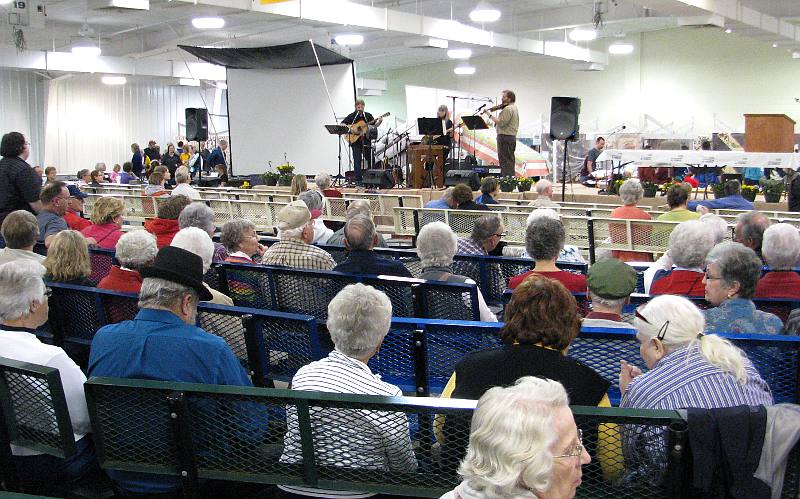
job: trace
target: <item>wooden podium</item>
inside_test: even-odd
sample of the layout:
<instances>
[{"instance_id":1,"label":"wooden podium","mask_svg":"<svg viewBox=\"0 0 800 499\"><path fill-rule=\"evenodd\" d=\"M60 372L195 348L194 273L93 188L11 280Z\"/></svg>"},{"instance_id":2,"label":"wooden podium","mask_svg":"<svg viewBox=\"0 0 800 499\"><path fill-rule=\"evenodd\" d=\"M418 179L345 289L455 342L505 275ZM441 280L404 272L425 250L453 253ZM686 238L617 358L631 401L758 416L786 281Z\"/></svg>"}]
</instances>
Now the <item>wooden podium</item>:
<instances>
[{"instance_id":1,"label":"wooden podium","mask_svg":"<svg viewBox=\"0 0 800 499\"><path fill-rule=\"evenodd\" d=\"M745 114L745 151L750 152L794 152L794 131L795 121L783 114Z\"/></svg>"},{"instance_id":2,"label":"wooden podium","mask_svg":"<svg viewBox=\"0 0 800 499\"><path fill-rule=\"evenodd\" d=\"M425 162L427 161L429 152L434 158L433 180L435 188L441 188L444 184L444 174L443 170L444 162L444 146L440 145L411 145L410 148L411 163L412 167L411 174L411 186L416 189L431 187L429 172L425 170Z\"/></svg>"}]
</instances>

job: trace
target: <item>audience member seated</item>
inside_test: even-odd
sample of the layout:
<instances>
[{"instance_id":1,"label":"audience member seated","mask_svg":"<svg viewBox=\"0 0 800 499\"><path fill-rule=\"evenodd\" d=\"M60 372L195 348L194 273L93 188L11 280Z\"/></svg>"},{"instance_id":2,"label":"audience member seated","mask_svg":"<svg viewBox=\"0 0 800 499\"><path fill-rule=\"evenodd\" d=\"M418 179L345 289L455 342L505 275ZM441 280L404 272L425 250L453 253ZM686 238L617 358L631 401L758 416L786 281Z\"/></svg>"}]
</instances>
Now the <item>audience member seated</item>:
<instances>
[{"instance_id":1,"label":"audience member seated","mask_svg":"<svg viewBox=\"0 0 800 499\"><path fill-rule=\"evenodd\" d=\"M292 178L290 186L290 192L292 196L299 196L303 192L308 191L307 179L304 174L295 174Z\"/></svg>"},{"instance_id":2,"label":"audience member seated","mask_svg":"<svg viewBox=\"0 0 800 499\"><path fill-rule=\"evenodd\" d=\"M671 210L658 216L656 220L663 221L671 221L680 222L698 219L701 215L688 209L688 199L690 194L690 190L686 188L686 184L677 184L668 188L666 197L668 205Z\"/></svg>"},{"instance_id":3,"label":"audience member seated","mask_svg":"<svg viewBox=\"0 0 800 499\"><path fill-rule=\"evenodd\" d=\"M84 199L89 196L80 190L77 186L73 185L67 186L69 194L66 211L63 217L70 229L80 231L91 225L91 222L81 216L84 209Z\"/></svg>"},{"instance_id":4,"label":"audience member seated","mask_svg":"<svg viewBox=\"0 0 800 499\"><path fill-rule=\"evenodd\" d=\"M701 311L686 298L670 295L656 297L638 309L634 322L640 344L641 357L649 371L645 373L639 368L625 360L621 360L619 383L622 394L621 407L625 408L670 410L692 408L710 409L746 405L773 405L773 400L769 387L743 352L728 341L714 334L703 334L708 329ZM624 455L628 466L624 480L634 483L644 480L655 483L660 482L666 470L666 434L661 430L646 426L626 425L621 428Z\"/></svg>"},{"instance_id":5,"label":"audience member seated","mask_svg":"<svg viewBox=\"0 0 800 499\"><path fill-rule=\"evenodd\" d=\"M567 263L572 263L585 264L586 262L580 250L577 246L565 244L559 253L557 261ZM526 220L526 227L530 225L532 221L538 218L545 217L560 221L561 219L559 213L550 208L537 208L530 213ZM531 258L525 247L517 246L505 246L503 249L503 256L522 258Z\"/></svg>"},{"instance_id":6,"label":"audience member seated","mask_svg":"<svg viewBox=\"0 0 800 499\"><path fill-rule=\"evenodd\" d=\"M119 182L121 173L120 174L121 168L122 168L120 164L115 164L112 170L109 174L109 181L112 183L117 183Z\"/></svg>"},{"instance_id":7,"label":"audience member seated","mask_svg":"<svg viewBox=\"0 0 800 499\"><path fill-rule=\"evenodd\" d=\"M318 190L327 198L342 198L343 194L337 189L331 187L331 177L329 173L325 172L321 172L314 177L314 182Z\"/></svg>"},{"instance_id":8,"label":"audience member seated","mask_svg":"<svg viewBox=\"0 0 800 499\"><path fill-rule=\"evenodd\" d=\"M191 227L196 227L206 231L212 239L216 231L214 213L212 209L203 203L192 203L181 211L178 220L180 229ZM227 258L228 252L224 245L219 242L214 242L215 249L213 259L213 263L221 263Z\"/></svg>"},{"instance_id":9,"label":"audience member seated","mask_svg":"<svg viewBox=\"0 0 800 499\"><path fill-rule=\"evenodd\" d=\"M392 307L387 295L373 288L359 283L347 286L329 302L327 326L335 348L327 357L300 368L292 379L291 386L293 390L388 396L403 396L399 387L383 381L368 368L368 361L377 354L390 326ZM418 466L412 446L408 419L403 412L358 411L360 416L355 419L345 417L348 410L316 408L311 412L311 423L315 429L315 457L317 466L367 469L400 472L415 472ZM296 409L290 405L287 410L287 431L284 438L284 447L280 462L288 464L302 463L302 448ZM309 489L279 485L281 490L292 494L279 497L365 497L363 493Z\"/></svg>"},{"instance_id":10,"label":"audience member seated","mask_svg":"<svg viewBox=\"0 0 800 499\"><path fill-rule=\"evenodd\" d=\"M152 265L158 250L155 237L147 231L139 229L124 234L117 243L115 256L120 265L112 265L108 275L99 282L97 287L113 291L138 294L143 280L141 273L142 269Z\"/></svg>"},{"instance_id":11,"label":"audience member seated","mask_svg":"<svg viewBox=\"0 0 800 499\"><path fill-rule=\"evenodd\" d=\"M768 272L759 279L755 292L755 298L788 298L800 300L800 277L794 269L797 265L800 257L800 235L795 227L786 223L778 223L767 228L763 235L763 242L762 246L763 258L769 268Z\"/></svg>"},{"instance_id":12,"label":"audience member seated","mask_svg":"<svg viewBox=\"0 0 800 499\"><path fill-rule=\"evenodd\" d=\"M588 297L591 303L591 310L584 319L581 326L586 327L632 329L632 325L622 319L622 309L629 303L630 295L634 292L637 282L637 275L635 270L627 264L616 259L610 258L596 262L590 267L587 275Z\"/></svg>"},{"instance_id":13,"label":"audience member seated","mask_svg":"<svg viewBox=\"0 0 800 499\"><path fill-rule=\"evenodd\" d=\"M336 266L335 262L329 253L311 244L314 237L314 222L305 202L297 200L290 203L282 208L277 215L280 240L267 249L262 259L262 263L266 265L279 265L288 267L321 270L331 270Z\"/></svg>"},{"instance_id":14,"label":"audience member seated","mask_svg":"<svg viewBox=\"0 0 800 499\"><path fill-rule=\"evenodd\" d=\"M714 247L706 259L707 266L704 282L706 290L705 298L714 308L704 310L706 332L721 332L759 334L780 334L783 328L781 319L770 313L757 310L752 300L762 269L761 261L752 249L746 247L739 243L724 242Z\"/></svg>"},{"instance_id":15,"label":"audience member seated","mask_svg":"<svg viewBox=\"0 0 800 499\"><path fill-rule=\"evenodd\" d=\"M40 234L37 242L44 243L45 247L49 248L53 238L57 234L61 231L70 229L63 217L66 213L69 196L69 192L64 182L57 181L49 184L42 188L40 198L42 205L42 211L38 213L37 218L40 230Z\"/></svg>"},{"instance_id":16,"label":"audience member seated","mask_svg":"<svg viewBox=\"0 0 800 499\"><path fill-rule=\"evenodd\" d=\"M45 183L48 183L53 182L57 180L57 170L56 168L52 166L47 166L44 171L46 179L45 178Z\"/></svg>"},{"instance_id":17,"label":"audience member seated","mask_svg":"<svg viewBox=\"0 0 800 499\"><path fill-rule=\"evenodd\" d=\"M452 268L453 260L457 247L457 238L450 226L440 221L436 221L425 225L419 232L417 239L417 251L423 271L418 278L426 280L473 284L476 282L462 275L453 274ZM498 322L495 314L489 309L479 287L477 292L480 320L488 322Z\"/></svg>"},{"instance_id":18,"label":"audience member seated","mask_svg":"<svg viewBox=\"0 0 800 499\"><path fill-rule=\"evenodd\" d=\"M192 204L191 199L185 196L179 195L177 196L170 196L157 206L157 217L146 221L144 225L145 230L155 235L157 239L158 249L168 246L174 236L180 229L178 219L183 209Z\"/></svg>"},{"instance_id":19,"label":"audience member seated","mask_svg":"<svg viewBox=\"0 0 800 499\"><path fill-rule=\"evenodd\" d=\"M242 219L234 219L224 224L221 231L220 240L225 247L228 254L224 261L230 263L241 263L252 264L256 263L256 257L260 260L266 251L266 247L260 244L256 230L255 224L248 220Z\"/></svg>"},{"instance_id":20,"label":"audience member seated","mask_svg":"<svg viewBox=\"0 0 800 499\"><path fill-rule=\"evenodd\" d=\"M91 180L91 171L88 169L82 169L77 172L76 177L77 181L76 183L78 187L82 188L86 187L90 184Z\"/></svg>"},{"instance_id":21,"label":"audience member seated","mask_svg":"<svg viewBox=\"0 0 800 499\"><path fill-rule=\"evenodd\" d=\"M201 257L203 266L203 276L207 273L211 267L214 250L214 247L211 239L206 232L201 229L194 227L190 227L181 230L176 234L171 243L171 246L183 249ZM203 282L203 284L212 296L211 303L222 305L233 306L233 301L229 297L218 291L210 287L207 283Z\"/></svg>"},{"instance_id":22,"label":"audience member seated","mask_svg":"<svg viewBox=\"0 0 800 499\"><path fill-rule=\"evenodd\" d=\"M457 244L457 254L468 255L487 255L495 249L503 237L505 230L501 218L496 215L486 215L476 219L470 236L466 238L459 238Z\"/></svg>"},{"instance_id":23,"label":"audience member seated","mask_svg":"<svg viewBox=\"0 0 800 499\"><path fill-rule=\"evenodd\" d=\"M42 264L45 257L32 251L39 236L39 226L36 217L26 210L16 210L7 215L0 226L0 233L5 241L5 247L0 250L0 264L19 261L27 260Z\"/></svg>"},{"instance_id":24,"label":"audience member seated","mask_svg":"<svg viewBox=\"0 0 800 499\"><path fill-rule=\"evenodd\" d=\"M92 272L86 239L79 232L68 229L60 232L54 236L46 257L43 263L46 269L45 278L50 281L76 285L91 286L96 285L89 278Z\"/></svg>"},{"instance_id":25,"label":"audience member seated","mask_svg":"<svg viewBox=\"0 0 800 499\"><path fill-rule=\"evenodd\" d=\"M729 233L729 228L727 222L721 217L712 213L702 214L699 220L707 225L708 229L711 233L715 242L715 245L723 242Z\"/></svg>"},{"instance_id":26,"label":"audience member seated","mask_svg":"<svg viewBox=\"0 0 800 499\"><path fill-rule=\"evenodd\" d=\"M553 186L552 182L546 179L541 179L535 184L534 188L537 194L537 198L529 203L529 206L533 206L539 208L559 208L558 204L552 200L553 192Z\"/></svg>"},{"instance_id":27,"label":"audience member seated","mask_svg":"<svg viewBox=\"0 0 800 499\"><path fill-rule=\"evenodd\" d=\"M90 173L90 181L88 187L102 187L102 182L104 181L103 172L102 170L92 170Z\"/></svg>"},{"instance_id":28,"label":"audience member seated","mask_svg":"<svg viewBox=\"0 0 800 499\"><path fill-rule=\"evenodd\" d=\"M729 180L724 183L723 192L724 196L721 198L696 201L688 201L688 210L695 210L702 213L706 213L710 210L721 209L748 210L754 210L754 204L741 196L741 186L738 180Z\"/></svg>"},{"instance_id":29,"label":"audience member seated","mask_svg":"<svg viewBox=\"0 0 800 499\"><path fill-rule=\"evenodd\" d=\"M49 292L42 281L43 267L31 261L21 261L0 265L0 356L17 361L41 365L57 369L65 397L77 449L76 454L65 459L47 455L34 449L12 445L13 462L21 485L37 489L70 484L99 470L90 434L91 428L83 387L86 378L76 363L59 347L42 343L35 334L37 329L48 321L48 298ZM40 389L32 382L30 390L35 392Z\"/></svg>"},{"instance_id":30,"label":"audience member seated","mask_svg":"<svg viewBox=\"0 0 800 499\"><path fill-rule=\"evenodd\" d=\"M223 164L217 164L214 168L217 174L218 184L219 187L227 187L228 181L228 176L226 166Z\"/></svg>"},{"instance_id":31,"label":"audience member seated","mask_svg":"<svg viewBox=\"0 0 800 499\"><path fill-rule=\"evenodd\" d=\"M489 207L483 204L476 203L473 199L473 191L467 184L459 184L454 187L453 194L453 202L457 205L457 209L464 210L479 210L490 211Z\"/></svg>"},{"instance_id":32,"label":"audience member seated","mask_svg":"<svg viewBox=\"0 0 800 499\"><path fill-rule=\"evenodd\" d=\"M513 386L491 388L481 397L473 414L468 449L458 471L463 480L454 490L443 495L440 499L519 498L573 498L581 481L582 466L589 463L591 459L583 444L581 431L577 428L568 403L575 403L558 381L526 376L514 382Z\"/></svg>"},{"instance_id":33,"label":"audience member seated","mask_svg":"<svg viewBox=\"0 0 800 499\"><path fill-rule=\"evenodd\" d=\"M453 198L454 187L448 187L442 194L438 199L434 199L428 202L424 206L424 208L433 209L455 209L458 205Z\"/></svg>"},{"instance_id":34,"label":"audience member seated","mask_svg":"<svg viewBox=\"0 0 800 499\"><path fill-rule=\"evenodd\" d=\"M139 179L133 173L133 167L131 162L124 162L122 166L122 172L119 178L119 183L122 185L128 185L132 181L138 181Z\"/></svg>"},{"instance_id":35,"label":"audience member seated","mask_svg":"<svg viewBox=\"0 0 800 499\"><path fill-rule=\"evenodd\" d=\"M368 216L368 217L372 218L371 206L369 201L361 199L351 200L348 205L345 216L347 221L358 215ZM336 245L343 246L345 240L344 227L342 227L331 235L326 244L329 245ZM383 236L377 232L378 240L376 247L389 247Z\"/></svg>"},{"instance_id":36,"label":"audience member seated","mask_svg":"<svg viewBox=\"0 0 800 499\"><path fill-rule=\"evenodd\" d=\"M314 236L311 244L318 244L322 245L327 244L328 240L333 234L332 230L326 227L321 217L324 207L323 195L317 191L307 190L299 194L298 199L304 202L311 214L314 226Z\"/></svg>"},{"instance_id":37,"label":"audience member seated","mask_svg":"<svg viewBox=\"0 0 800 499\"><path fill-rule=\"evenodd\" d=\"M619 195L624 205L614 209L610 214L609 218L633 220L651 220L651 215L645 211L637 207L637 203L642 199L644 192L643 188L638 179L627 179L619 189ZM642 244L650 242L651 231L650 227L635 227L632 231L633 241L628 241L626 226L622 224L608 224L612 243L629 243ZM625 262L630 262L652 261L652 254L642 252L618 250L612 250L612 256Z\"/></svg>"},{"instance_id":38,"label":"audience member seated","mask_svg":"<svg viewBox=\"0 0 800 499\"><path fill-rule=\"evenodd\" d=\"M652 295L663 294L672 294L699 297L705 296L704 274L705 259L715 245L714 235L709 229L708 225L698 220L690 220L679 224L670 234L668 251L655 263L648 268L644 275L645 291Z\"/></svg>"},{"instance_id":39,"label":"audience member seated","mask_svg":"<svg viewBox=\"0 0 800 499\"><path fill-rule=\"evenodd\" d=\"M200 193L193 187L190 184L191 177L187 167L178 167L175 172L175 177L176 187L171 191L170 195L174 196L177 195L183 195L194 201L202 199Z\"/></svg>"},{"instance_id":40,"label":"audience member seated","mask_svg":"<svg viewBox=\"0 0 800 499\"><path fill-rule=\"evenodd\" d=\"M195 326L198 301L212 300L212 295L202 283L203 263L201 257L182 249L170 246L160 249L153 266L142 269L143 280L139 298L139 311L135 319L101 327L92 340L88 371L89 376L111 377L243 386L252 386L247 373L224 340ZM124 494L159 494L178 493L181 485L180 477L121 471L108 471Z\"/></svg>"},{"instance_id":41,"label":"audience member seated","mask_svg":"<svg viewBox=\"0 0 800 499\"><path fill-rule=\"evenodd\" d=\"M377 240L377 235L374 224L369 216L357 215L348 220L345 226L345 246L348 252L345 260L337 265L333 270L340 272L365 275L388 275L411 278L412 275L400 260L380 257L373 250Z\"/></svg>"},{"instance_id":42,"label":"audience member seated","mask_svg":"<svg viewBox=\"0 0 800 499\"><path fill-rule=\"evenodd\" d=\"M125 208L124 202L120 199L115 197L100 197L92 206L91 220L92 224L81 231L84 237L90 238L94 239L96 246L105 249L114 249L119 239L124 234L121 230Z\"/></svg>"},{"instance_id":43,"label":"audience member seated","mask_svg":"<svg viewBox=\"0 0 800 499\"><path fill-rule=\"evenodd\" d=\"M770 226L771 222L767 216L757 211L740 214L737 218L737 222L734 234L734 241L738 242L751 249L762 259L762 243L765 230Z\"/></svg>"},{"instance_id":44,"label":"audience member seated","mask_svg":"<svg viewBox=\"0 0 800 499\"><path fill-rule=\"evenodd\" d=\"M509 279L509 288L514 289L532 274L539 274L558 281L565 285L570 292L584 293L587 289L586 276L579 274L560 270L555 264L564 245L565 235L564 228L560 221L547 217L538 216L530 220L526 229L526 250L528 254L535 262L534 269Z\"/></svg>"},{"instance_id":45,"label":"audience member seated","mask_svg":"<svg viewBox=\"0 0 800 499\"><path fill-rule=\"evenodd\" d=\"M148 196L156 196L169 195L169 191L167 191L165 187L166 179L163 173L155 171L148 176L148 185L145 186L144 190L144 194Z\"/></svg>"},{"instance_id":46,"label":"audience member seated","mask_svg":"<svg viewBox=\"0 0 800 499\"><path fill-rule=\"evenodd\" d=\"M499 183L495 177L487 176L482 180L480 188L482 194L474 201L479 204L498 204L496 199L500 193L500 188Z\"/></svg>"}]
</instances>

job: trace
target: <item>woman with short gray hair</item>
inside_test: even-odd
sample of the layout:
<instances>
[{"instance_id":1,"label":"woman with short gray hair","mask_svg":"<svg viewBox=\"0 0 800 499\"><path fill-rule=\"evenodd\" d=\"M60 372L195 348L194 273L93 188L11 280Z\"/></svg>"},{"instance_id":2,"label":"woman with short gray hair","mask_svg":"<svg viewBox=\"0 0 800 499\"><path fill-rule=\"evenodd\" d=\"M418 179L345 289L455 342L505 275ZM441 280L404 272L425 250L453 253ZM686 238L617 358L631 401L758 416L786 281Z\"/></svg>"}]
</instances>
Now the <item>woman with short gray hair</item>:
<instances>
[{"instance_id":1,"label":"woman with short gray hair","mask_svg":"<svg viewBox=\"0 0 800 499\"><path fill-rule=\"evenodd\" d=\"M800 299L800 277L794 270L800 257L800 235L797 228L787 223L778 223L767 228L763 234L762 249L762 255L769 268L768 272L762 276L756 287L755 297L762 298L783 298Z\"/></svg>"},{"instance_id":2,"label":"woman with short gray hair","mask_svg":"<svg viewBox=\"0 0 800 499\"><path fill-rule=\"evenodd\" d=\"M216 230L214 213L212 209L203 203L192 203L183 209L179 216L179 228L182 229L189 227L196 227L205 231L213 238ZM214 248L213 263L222 263L228 256L228 251L223 243L218 242L214 242Z\"/></svg>"},{"instance_id":3,"label":"woman with short gray hair","mask_svg":"<svg viewBox=\"0 0 800 499\"><path fill-rule=\"evenodd\" d=\"M703 279L705 272L705 259L715 244L714 234L708 230L708 225L698 220L690 220L678 224L671 233L669 239L669 248L665 256L649 268L645 273L645 290L651 294L668 294L701 297L705 294Z\"/></svg>"},{"instance_id":4,"label":"woman with short gray hair","mask_svg":"<svg viewBox=\"0 0 800 499\"><path fill-rule=\"evenodd\" d=\"M639 179L627 179L620 188L619 193L623 206L617 208L612 211L608 218L636 220L652 220L651 214L637 207L637 203L642 199L644 191ZM632 232L633 241L628 241L626 227L622 224L608 224L612 243L626 244L631 242L641 244L649 242L652 230L650 227L635 227ZM623 261L653 262L652 253L630 251L612 250L612 256Z\"/></svg>"},{"instance_id":5,"label":"woman with short gray hair","mask_svg":"<svg viewBox=\"0 0 800 499\"><path fill-rule=\"evenodd\" d=\"M770 313L757 310L752 300L761 274L762 262L753 250L739 243L731 242L724 242L715 246L709 254L706 260L707 267L704 279L706 300L715 307L704 311L706 321L705 330L711 332L760 334L780 334L784 328L780 318Z\"/></svg>"},{"instance_id":6,"label":"woman with short gray hair","mask_svg":"<svg viewBox=\"0 0 800 499\"><path fill-rule=\"evenodd\" d=\"M36 216L26 210L16 210L7 215L0 226L0 233L5 241L5 247L0 250L0 264L18 260L30 260L39 263L43 262L46 257L33 252L33 249L39 236L40 231Z\"/></svg>"},{"instance_id":7,"label":"woman with short gray hair","mask_svg":"<svg viewBox=\"0 0 800 499\"><path fill-rule=\"evenodd\" d=\"M118 241L115 255L120 265L112 265L108 275L99 282L98 288L127 293L139 293L143 279L140 272L146 267L152 265L157 253L156 237L142 229L126 233Z\"/></svg>"},{"instance_id":8,"label":"woman with short gray hair","mask_svg":"<svg viewBox=\"0 0 800 499\"><path fill-rule=\"evenodd\" d=\"M452 269L453 259L457 249L457 238L451 227L443 222L437 221L425 225L420 231L417 238L417 253L420 259L423 271L418 278L426 280L475 284L475 281L464 276L453 274ZM479 287L477 292L480 320L487 322L497 322L497 318L487 306Z\"/></svg>"},{"instance_id":9,"label":"woman with short gray hair","mask_svg":"<svg viewBox=\"0 0 800 499\"><path fill-rule=\"evenodd\" d=\"M222 243L228 251L229 255L224 262L233 263L255 263L254 257L257 255L260 259L266 250L264 246L259 243L258 237L254 223L248 220L242 219L234 219L227 222L223 225L220 238Z\"/></svg>"}]
</instances>

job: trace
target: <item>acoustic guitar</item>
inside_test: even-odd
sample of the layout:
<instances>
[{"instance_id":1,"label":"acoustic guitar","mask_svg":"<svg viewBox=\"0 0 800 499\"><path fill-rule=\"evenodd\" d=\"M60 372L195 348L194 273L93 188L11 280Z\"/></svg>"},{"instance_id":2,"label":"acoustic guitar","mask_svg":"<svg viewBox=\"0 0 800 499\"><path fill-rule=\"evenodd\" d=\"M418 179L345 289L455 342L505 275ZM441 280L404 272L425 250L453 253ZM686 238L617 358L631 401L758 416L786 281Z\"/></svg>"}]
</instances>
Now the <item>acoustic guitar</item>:
<instances>
[{"instance_id":1,"label":"acoustic guitar","mask_svg":"<svg viewBox=\"0 0 800 499\"><path fill-rule=\"evenodd\" d=\"M374 119L368 123L362 118L358 122L348 125L350 132L344 136L349 144L353 144L359 140L367 133L368 127L374 124L378 120L390 116L390 112L388 112Z\"/></svg>"}]
</instances>

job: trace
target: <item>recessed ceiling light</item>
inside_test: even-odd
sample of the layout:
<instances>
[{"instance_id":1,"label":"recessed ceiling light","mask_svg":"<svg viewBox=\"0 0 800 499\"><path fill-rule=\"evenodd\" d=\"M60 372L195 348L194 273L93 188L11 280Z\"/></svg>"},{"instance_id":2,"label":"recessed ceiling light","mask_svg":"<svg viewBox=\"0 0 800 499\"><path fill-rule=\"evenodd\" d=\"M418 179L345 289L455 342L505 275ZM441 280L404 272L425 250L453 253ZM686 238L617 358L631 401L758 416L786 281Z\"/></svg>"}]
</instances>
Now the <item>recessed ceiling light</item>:
<instances>
[{"instance_id":1,"label":"recessed ceiling light","mask_svg":"<svg viewBox=\"0 0 800 499\"><path fill-rule=\"evenodd\" d=\"M101 55L101 50L99 46L91 39L87 38L83 38L74 44L71 49L72 53L78 56L85 57L95 57Z\"/></svg>"},{"instance_id":2,"label":"recessed ceiling light","mask_svg":"<svg viewBox=\"0 0 800 499\"><path fill-rule=\"evenodd\" d=\"M634 47L632 44L625 42L616 42L608 47L609 54L616 55L625 55L633 53Z\"/></svg>"},{"instance_id":3,"label":"recessed ceiling light","mask_svg":"<svg viewBox=\"0 0 800 499\"><path fill-rule=\"evenodd\" d=\"M467 48L459 48L455 49L449 49L447 52L448 57L452 59L468 59L471 57L472 53L471 49Z\"/></svg>"},{"instance_id":4,"label":"recessed ceiling light","mask_svg":"<svg viewBox=\"0 0 800 499\"><path fill-rule=\"evenodd\" d=\"M470 19L474 22L480 23L491 22L495 22L499 20L502 12L487 2L480 2L469 14Z\"/></svg>"},{"instance_id":5,"label":"recessed ceiling light","mask_svg":"<svg viewBox=\"0 0 800 499\"><path fill-rule=\"evenodd\" d=\"M192 19L192 24L195 28L200 29L219 29L225 26L225 20L221 17L198 17Z\"/></svg>"},{"instance_id":6,"label":"recessed ceiling light","mask_svg":"<svg viewBox=\"0 0 800 499\"><path fill-rule=\"evenodd\" d=\"M730 34L734 31L730 28L728 28L723 31L727 34Z\"/></svg>"},{"instance_id":7,"label":"recessed ceiling light","mask_svg":"<svg viewBox=\"0 0 800 499\"><path fill-rule=\"evenodd\" d=\"M122 76L103 76L101 79L102 83L108 85L124 85L127 81L126 77Z\"/></svg>"},{"instance_id":8,"label":"recessed ceiling light","mask_svg":"<svg viewBox=\"0 0 800 499\"><path fill-rule=\"evenodd\" d=\"M364 39L363 35L359 34L341 34L335 36L334 40L337 45L350 46L356 45L360 45L363 43Z\"/></svg>"},{"instance_id":9,"label":"recessed ceiling light","mask_svg":"<svg viewBox=\"0 0 800 499\"><path fill-rule=\"evenodd\" d=\"M569 38L573 41L591 41L596 39L598 35L596 30L593 29L575 28L569 32Z\"/></svg>"},{"instance_id":10,"label":"recessed ceiling light","mask_svg":"<svg viewBox=\"0 0 800 499\"><path fill-rule=\"evenodd\" d=\"M772 46L773 48L777 48L778 46L778 44L777 43L773 43Z\"/></svg>"},{"instance_id":11,"label":"recessed ceiling light","mask_svg":"<svg viewBox=\"0 0 800 499\"><path fill-rule=\"evenodd\" d=\"M465 65L460 65L454 68L454 73L457 75L472 75L476 72L476 68L472 66L464 64Z\"/></svg>"}]
</instances>

